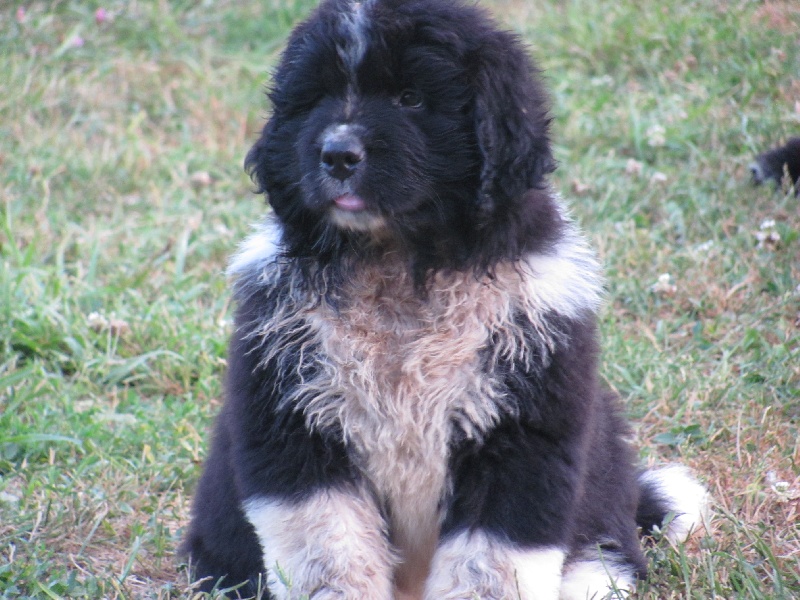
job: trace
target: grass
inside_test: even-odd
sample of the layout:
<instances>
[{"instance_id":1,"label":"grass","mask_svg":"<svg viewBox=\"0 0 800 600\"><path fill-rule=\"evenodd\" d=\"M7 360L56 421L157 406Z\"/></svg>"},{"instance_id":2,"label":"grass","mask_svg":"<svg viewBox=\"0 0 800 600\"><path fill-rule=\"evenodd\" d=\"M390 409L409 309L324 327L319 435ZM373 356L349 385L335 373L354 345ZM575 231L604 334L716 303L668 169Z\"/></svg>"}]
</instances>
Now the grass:
<instances>
[{"instance_id":1,"label":"grass","mask_svg":"<svg viewBox=\"0 0 800 600\"><path fill-rule=\"evenodd\" d=\"M207 428L218 410L231 310L223 274L226 258L263 209L240 165L268 110L261 93L291 23L307 12L312 0L262 1L108 0L98 24L99 1L7 2L0 7L0 557L0 598L193 598L175 554L207 442ZM499 19L529 40L553 91L556 149L561 166L554 179L607 264L608 302L602 318L604 377L624 397L644 462L681 461L693 467L708 484L717 502L711 531L676 549L663 542L647 547L654 565L652 579L639 585L641 598L800 598L800 206L791 194L748 185L747 165L753 154L800 131L800 9L791 1L643 0L543 2L490 1ZM772 231L780 241L759 243L758 235Z\"/></svg>"}]
</instances>

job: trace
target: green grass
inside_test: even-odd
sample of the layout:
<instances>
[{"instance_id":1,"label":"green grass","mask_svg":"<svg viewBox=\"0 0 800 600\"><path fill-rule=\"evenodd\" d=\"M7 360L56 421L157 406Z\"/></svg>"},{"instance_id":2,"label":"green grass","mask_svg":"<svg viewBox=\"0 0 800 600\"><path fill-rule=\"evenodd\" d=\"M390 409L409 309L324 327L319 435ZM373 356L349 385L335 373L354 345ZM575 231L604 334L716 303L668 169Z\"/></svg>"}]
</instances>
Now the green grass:
<instances>
[{"instance_id":1,"label":"green grass","mask_svg":"<svg viewBox=\"0 0 800 600\"><path fill-rule=\"evenodd\" d=\"M231 308L223 274L226 258L263 209L240 165L268 110L261 93L291 23L308 11L312 0L103 2L112 19L97 25L94 14L100 3L66 0L2 4L0 17L0 598L193 598L174 555L207 444L207 428L219 407ZM607 264L608 302L602 318L604 377L624 397L645 462L680 461L691 465L708 484L717 503L711 531L676 549L662 542L647 549L654 563L651 581L640 584L641 598L800 598L800 206L792 195L748 186L747 164L754 153L800 131L800 10L794 2L683 0L529 2L496 0L490 4L500 19L528 39L553 92L558 171L555 180ZM758 245L756 235L764 221L773 219L780 243ZM667 272L668 286L652 287Z\"/></svg>"}]
</instances>

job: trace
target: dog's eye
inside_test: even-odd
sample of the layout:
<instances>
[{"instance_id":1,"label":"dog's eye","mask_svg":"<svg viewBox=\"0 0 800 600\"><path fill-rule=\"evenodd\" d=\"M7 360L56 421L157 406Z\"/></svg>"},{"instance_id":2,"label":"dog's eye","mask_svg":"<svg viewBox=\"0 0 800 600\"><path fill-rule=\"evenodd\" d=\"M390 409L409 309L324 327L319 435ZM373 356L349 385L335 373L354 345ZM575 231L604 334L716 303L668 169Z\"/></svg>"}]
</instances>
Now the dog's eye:
<instances>
[{"instance_id":1,"label":"dog's eye","mask_svg":"<svg viewBox=\"0 0 800 600\"><path fill-rule=\"evenodd\" d=\"M422 95L419 91L412 89L407 89L402 91L398 98L399 105L406 108L420 108L423 103L423 99Z\"/></svg>"}]
</instances>

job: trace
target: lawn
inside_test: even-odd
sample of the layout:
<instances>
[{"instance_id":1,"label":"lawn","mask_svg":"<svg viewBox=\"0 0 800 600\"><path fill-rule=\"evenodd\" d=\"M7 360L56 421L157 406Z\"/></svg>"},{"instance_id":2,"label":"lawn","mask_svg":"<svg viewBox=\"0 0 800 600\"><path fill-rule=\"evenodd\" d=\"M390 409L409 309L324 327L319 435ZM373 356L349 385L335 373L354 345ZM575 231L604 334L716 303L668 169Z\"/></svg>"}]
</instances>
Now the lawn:
<instances>
[{"instance_id":1,"label":"lawn","mask_svg":"<svg viewBox=\"0 0 800 600\"><path fill-rule=\"evenodd\" d=\"M269 110L262 92L289 28L313 6L312 0L188 0L10 1L0 8L0 598L195 598L175 551L187 522L188 506L207 447L208 428L219 407L232 308L224 274L227 257L265 209L240 165ZM560 167L553 178L606 264L608 296L602 315L603 377L623 398L644 463L683 462L695 470L715 497L711 530L674 549L663 540L647 545L653 573L637 590L640 598L800 599L800 199L785 190L750 186L747 166L754 154L800 132L800 5L794 0L757 2L738 0L487 0L498 19L528 40L552 91L556 152Z\"/></svg>"}]
</instances>

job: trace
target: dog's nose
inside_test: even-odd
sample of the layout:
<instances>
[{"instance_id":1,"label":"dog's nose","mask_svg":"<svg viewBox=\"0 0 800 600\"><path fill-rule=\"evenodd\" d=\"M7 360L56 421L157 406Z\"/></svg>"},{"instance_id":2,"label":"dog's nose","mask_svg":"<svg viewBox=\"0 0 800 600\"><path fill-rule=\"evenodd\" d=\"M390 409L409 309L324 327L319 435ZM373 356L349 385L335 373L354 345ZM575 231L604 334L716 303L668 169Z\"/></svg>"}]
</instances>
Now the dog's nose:
<instances>
[{"instance_id":1,"label":"dog's nose","mask_svg":"<svg viewBox=\"0 0 800 600\"><path fill-rule=\"evenodd\" d=\"M346 136L337 136L327 140L323 144L320 157L323 169L331 176L341 181L348 179L357 171L359 164L365 159L365 151L363 145L355 136L348 135Z\"/></svg>"},{"instance_id":2,"label":"dog's nose","mask_svg":"<svg viewBox=\"0 0 800 600\"><path fill-rule=\"evenodd\" d=\"M752 180L755 185L759 184L763 182L764 178L763 171L760 165L754 162L749 165Z\"/></svg>"}]
</instances>

